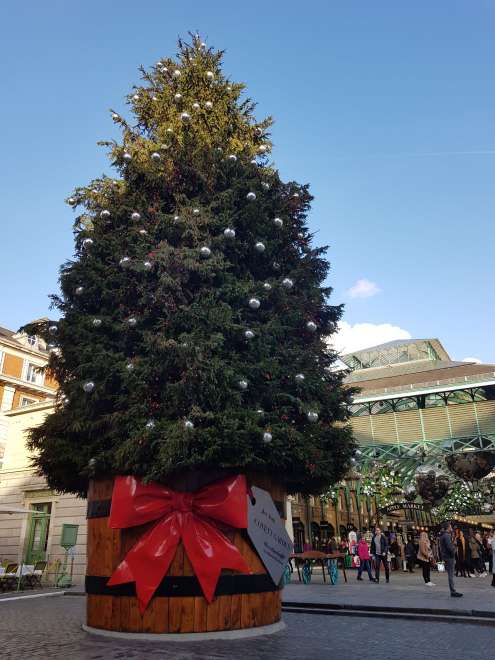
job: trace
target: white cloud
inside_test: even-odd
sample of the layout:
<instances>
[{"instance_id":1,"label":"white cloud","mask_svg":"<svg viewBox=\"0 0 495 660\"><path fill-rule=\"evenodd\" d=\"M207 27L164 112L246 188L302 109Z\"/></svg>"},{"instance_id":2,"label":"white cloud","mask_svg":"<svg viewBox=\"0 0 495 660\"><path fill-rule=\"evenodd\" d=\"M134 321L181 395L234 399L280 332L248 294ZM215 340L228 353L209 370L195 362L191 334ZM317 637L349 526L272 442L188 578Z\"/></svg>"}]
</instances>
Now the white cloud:
<instances>
[{"instance_id":1,"label":"white cloud","mask_svg":"<svg viewBox=\"0 0 495 660\"><path fill-rule=\"evenodd\" d=\"M462 359L463 362L467 362L472 363L481 364L482 362L479 358L473 357L467 357Z\"/></svg>"},{"instance_id":2,"label":"white cloud","mask_svg":"<svg viewBox=\"0 0 495 660\"><path fill-rule=\"evenodd\" d=\"M356 281L356 283L347 291L348 295L352 298L367 298L376 295L382 291L377 285L377 284L369 280L363 278Z\"/></svg>"},{"instance_id":3,"label":"white cloud","mask_svg":"<svg viewBox=\"0 0 495 660\"><path fill-rule=\"evenodd\" d=\"M390 341L400 339L410 339L411 335L408 331L398 326L387 323L378 324L368 323L357 323L352 325L345 321L341 321L338 325L338 332L329 339L331 346L340 353L344 354L367 348Z\"/></svg>"}]
</instances>

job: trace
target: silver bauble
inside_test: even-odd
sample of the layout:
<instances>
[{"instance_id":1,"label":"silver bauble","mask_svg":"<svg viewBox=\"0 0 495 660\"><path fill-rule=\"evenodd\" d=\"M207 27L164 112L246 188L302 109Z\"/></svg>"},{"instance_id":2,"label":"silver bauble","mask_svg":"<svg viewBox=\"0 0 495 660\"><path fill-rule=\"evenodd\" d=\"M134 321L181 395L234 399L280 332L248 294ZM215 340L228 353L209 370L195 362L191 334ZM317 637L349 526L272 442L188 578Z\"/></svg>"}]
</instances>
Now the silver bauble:
<instances>
[{"instance_id":1,"label":"silver bauble","mask_svg":"<svg viewBox=\"0 0 495 660\"><path fill-rule=\"evenodd\" d=\"M113 113L112 115L112 119L115 121L119 120L120 118L118 114L117 113Z\"/></svg>"},{"instance_id":2,"label":"silver bauble","mask_svg":"<svg viewBox=\"0 0 495 660\"><path fill-rule=\"evenodd\" d=\"M95 327L100 327L102 323L102 320L98 318L94 318L92 321L92 325Z\"/></svg>"},{"instance_id":3,"label":"silver bauble","mask_svg":"<svg viewBox=\"0 0 495 660\"><path fill-rule=\"evenodd\" d=\"M256 413L260 415L264 415L264 410L262 409L258 409L257 408Z\"/></svg>"},{"instance_id":4,"label":"silver bauble","mask_svg":"<svg viewBox=\"0 0 495 660\"><path fill-rule=\"evenodd\" d=\"M206 78L209 80L213 80L214 78L214 73L211 71L207 71L206 74Z\"/></svg>"},{"instance_id":5,"label":"silver bauble","mask_svg":"<svg viewBox=\"0 0 495 660\"><path fill-rule=\"evenodd\" d=\"M174 221L174 223L178 223L180 221L180 217L179 215L175 215L173 219Z\"/></svg>"},{"instance_id":6,"label":"silver bauble","mask_svg":"<svg viewBox=\"0 0 495 660\"><path fill-rule=\"evenodd\" d=\"M232 91L232 87L231 86L227 86L226 88L228 92Z\"/></svg>"},{"instance_id":7,"label":"silver bauble","mask_svg":"<svg viewBox=\"0 0 495 660\"><path fill-rule=\"evenodd\" d=\"M313 411L309 411L307 414L307 419L312 423L314 423L318 421L319 416L317 412Z\"/></svg>"},{"instance_id":8,"label":"silver bauble","mask_svg":"<svg viewBox=\"0 0 495 660\"><path fill-rule=\"evenodd\" d=\"M257 165L258 164L256 158L252 158L254 159L251 159L250 163L253 165Z\"/></svg>"},{"instance_id":9,"label":"silver bauble","mask_svg":"<svg viewBox=\"0 0 495 660\"><path fill-rule=\"evenodd\" d=\"M90 393L95 389L95 385L94 382L90 381L88 381L84 383L82 387L85 393Z\"/></svg>"},{"instance_id":10,"label":"silver bauble","mask_svg":"<svg viewBox=\"0 0 495 660\"><path fill-rule=\"evenodd\" d=\"M263 253L264 252L266 248L264 244L261 242L256 242L254 248L255 246L255 250L259 253Z\"/></svg>"},{"instance_id":11,"label":"silver bauble","mask_svg":"<svg viewBox=\"0 0 495 660\"><path fill-rule=\"evenodd\" d=\"M293 194L292 197L295 198L299 198L299 194L297 192Z\"/></svg>"},{"instance_id":12,"label":"silver bauble","mask_svg":"<svg viewBox=\"0 0 495 660\"><path fill-rule=\"evenodd\" d=\"M152 101L156 102L158 101L158 97L155 95L152 96Z\"/></svg>"},{"instance_id":13,"label":"silver bauble","mask_svg":"<svg viewBox=\"0 0 495 660\"><path fill-rule=\"evenodd\" d=\"M213 103L211 101L207 101L206 103L205 101L205 107L207 110L211 110L213 107Z\"/></svg>"},{"instance_id":14,"label":"silver bauble","mask_svg":"<svg viewBox=\"0 0 495 660\"><path fill-rule=\"evenodd\" d=\"M110 216L111 214L109 210L105 209L100 212L100 217L105 218L111 217Z\"/></svg>"},{"instance_id":15,"label":"silver bauble","mask_svg":"<svg viewBox=\"0 0 495 660\"><path fill-rule=\"evenodd\" d=\"M161 155L157 152L153 152L151 155L151 159L156 162L160 161L161 159Z\"/></svg>"},{"instance_id":16,"label":"silver bauble","mask_svg":"<svg viewBox=\"0 0 495 660\"><path fill-rule=\"evenodd\" d=\"M132 160L132 155L128 152L124 152L123 157L124 160L128 162Z\"/></svg>"},{"instance_id":17,"label":"silver bauble","mask_svg":"<svg viewBox=\"0 0 495 660\"><path fill-rule=\"evenodd\" d=\"M295 381L298 383L302 383L305 379L305 378L304 374L300 373L299 373L295 375Z\"/></svg>"},{"instance_id":18,"label":"silver bauble","mask_svg":"<svg viewBox=\"0 0 495 660\"><path fill-rule=\"evenodd\" d=\"M185 112L182 112L180 116L180 117L182 121L186 122L190 121L191 117L189 113Z\"/></svg>"},{"instance_id":19,"label":"silver bauble","mask_svg":"<svg viewBox=\"0 0 495 660\"><path fill-rule=\"evenodd\" d=\"M308 321L306 324L306 328L308 331L313 333L314 332L317 330L317 327L316 323L312 321Z\"/></svg>"},{"instance_id":20,"label":"silver bauble","mask_svg":"<svg viewBox=\"0 0 495 660\"><path fill-rule=\"evenodd\" d=\"M192 104L192 106L193 110L198 111L200 108L200 104L196 102Z\"/></svg>"},{"instance_id":21,"label":"silver bauble","mask_svg":"<svg viewBox=\"0 0 495 660\"><path fill-rule=\"evenodd\" d=\"M274 270L279 271L281 268L280 263L276 262L273 262L272 266Z\"/></svg>"},{"instance_id":22,"label":"silver bauble","mask_svg":"<svg viewBox=\"0 0 495 660\"><path fill-rule=\"evenodd\" d=\"M139 234L145 236L143 235L147 235L148 231L144 229L140 229L139 232Z\"/></svg>"},{"instance_id":23,"label":"silver bauble","mask_svg":"<svg viewBox=\"0 0 495 660\"><path fill-rule=\"evenodd\" d=\"M234 154L230 154L228 157L229 160L233 162L237 161L237 156Z\"/></svg>"},{"instance_id":24,"label":"silver bauble","mask_svg":"<svg viewBox=\"0 0 495 660\"><path fill-rule=\"evenodd\" d=\"M258 152L261 153L265 153L267 151L267 147L264 145L260 145L258 148Z\"/></svg>"},{"instance_id":25,"label":"silver bauble","mask_svg":"<svg viewBox=\"0 0 495 660\"><path fill-rule=\"evenodd\" d=\"M242 379L238 381L238 385L239 389L244 391L245 390L248 388L248 384L246 380Z\"/></svg>"},{"instance_id":26,"label":"silver bauble","mask_svg":"<svg viewBox=\"0 0 495 660\"><path fill-rule=\"evenodd\" d=\"M76 204L77 202L76 198L72 197L71 196L68 200L68 204L72 206Z\"/></svg>"},{"instance_id":27,"label":"silver bauble","mask_svg":"<svg viewBox=\"0 0 495 660\"><path fill-rule=\"evenodd\" d=\"M263 285L263 289L267 291L268 291L272 289L272 285L268 282L264 282Z\"/></svg>"},{"instance_id":28,"label":"silver bauble","mask_svg":"<svg viewBox=\"0 0 495 660\"><path fill-rule=\"evenodd\" d=\"M244 333L245 338L249 340L250 339L254 338L255 335L253 331L249 330L246 330Z\"/></svg>"},{"instance_id":29,"label":"silver bauble","mask_svg":"<svg viewBox=\"0 0 495 660\"><path fill-rule=\"evenodd\" d=\"M181 75L181 71L177 69L174 70L172 75L176 78L180 77Z\"/></svg>"},{"instance_id":30,"label":"silver bauble","mask_svg":"<svg viewBox=\"0 0 495 660\"><path fill-rule=\"evenodd\" d=\"M260 306L261 303L260 303L259 299L255 298L251 298L248 303L249 307L254 310L258 310Z\"/></svg>"},{"instance_id":31,"label":"silver bauble","mask_svg":"<svg viewBox=\"0 0 495 660\"><path fill-rule=\"evenodd\" d=\"M202 246L200 250L200 254L202 258L209 258L211 255L211 251L209 247L205 246Z\"/></svg>"},{"instance_id":32,"label":"silver bauble","mask_svg":"<svg viewBox=\"0 0 495 660\"><path fill-rule=\"evenodd\" d=\"M156 425L155 421L152 419L151 419L147 421L146 425L145 425L147 429L153 429Z\"/></svg>"},{"instance_id":33,"label":"silver bauble","mask_svg":"<svg viewBox=\"0 0 495 660\"><path fill-rule=\"evenodd\" d=\"M273 223L277 228L281 228L283 225L283 221L281 218L277 217L273 220Z\"/></svg>"},{"instance_id":34,"label":"silver bauble","mask_svg":"<svg viewBox=\"0 0 495 660\"><path fill-rule=\"evenodd\" d=\"M182 98L182 94L178 93L177 92L174 96L174 98L176 101L180 101Z\"/></svg>"},{"instance_id":35,"label":"silver bauble","mask_svg":"<svg viewBox=\"0 0 495 660\"><path fill-rule=\"evenodd\" d=\"M190 420L185 420L184 424L184 428L187 430L193 430L194 428L194 423Z\"/></svg>"},{"instance_id":36,"label":"silver bauble","mask_svg":"<svg viewBox=\"0 0 495 660\"><path fill-rule=\"evenodd\" d=\"M138 94L134 94L136 95L132 95L134 96L132 97L134 101L138 101L139 100L139 96Z\"/></svg>"},{"instance_id":37,"label":"silver bauble","mask_svg":"<svg viewBox=\"0 0 495 660\"><path fill-rule=\"evenodd\" d=\"M267 444L272 442L272 434L269 432L265 431L263 434L263 439L264 443L268 443Z\"/></svg>"},{"instance_id":38,"label":"silver bauble","mask_svg":"<svg viewBox=\"0 0 495 660\"><path fill-rule=\"evenodd\" d=\"M262 182L261 185L264 188L262 189L269 190L270 188L270 184L266 182Z\"/></svg>"},{"instance_id":39,"label":"silver bauble","mask_svg":"<svg viewBox=\"0 0 495 660\"><path fill-rule=\"evenodd\" d=\"M173 129L170 127L166 129L166 131L169 135L173 134Z\"/></svg>"},{"instance_id":40,"label":"silver bauble","mask_svg":"<svg viewBox=\"0 0 495 660\"><path fill-rule=\"evenodd\" d=\"M149 270L148 271L152 269L152 263L149 261L144 261L143 264L143 268L144 266L145 270Z\"/></svg>"},{"instance_id":41,"label":"silver bauble","mask_svg":"<svg viewBox=\"0 0 495 660\"><path fill-rule=\"evenodd\" d=\"M282 286L287 289L289 289L293 288L294 284L293 280L289 278L284 278L282 281Z\"/></svg>"},{"instance_id":42,"label":"silver bauble","mask_svg":"<svg viewBox=\"0 0 495 660\"><path fill-rule=\"evenodd\" d=\"M82 241L82 247L85 248L90 247L94 243L93 239L89 238L87 238Z\"/></svg>"},{"instance_id":43,"label":"silver bauble","mask_svg":"<svg viewBox=\"0 0 495 660\"><path fill-rule=\"evenodd\" d=\"M141 214L135 211L131 215L131 219L134 221L139 221L141 218Z\"/></svg>"},{"instance_id":44,"label":"silver bauble","mask_svg":"<svg viewBox=\"0 0 495 660\"><path fill-rule=\"evenodd\" d=\"M256 200L256 194L254 192L250 192L246 195L246 199L249 201L252 201Z\"/></svg>"},{"instance_id":45,"label":"silver bauble","mask_svg":"<svg viewBox=\"0 0 495 660\"><path fill-rule=\"evenodd\" d=\"M128 321L126 321L129 326L134 327L137 325L137 320L135 317L131 317L126 320Z\"/></svg>"},{"instance_id":46,"label":"silver bauble","mask_svg":"<svg viewBox=\"0 0 495 660\"><path fill-rule=\"evenodd\" d=\"M82 286L80 286L75 289L75 294L77 295L81 295L84 291L84 287Z\"/></svg>"},{"instance_id":47,"label":"silver bauble","mask_svg":"<svg viewBox=\"0 0 495 660\"><path fill-rule=\"evenodd\" d=\"M129 372L134 370L134 364L131 362L130 362L126 364L126 368Z\"/></svg>"},{"instance_id":48,"label":"silver bauble","mask_svg":"<svg viewBox=\"0 0 495 660\"><path fill-rule=\"evenodd\" d=\"M127 255L119 260L119 265L122 267L127 267L130 265L131 261L131 260Z\"/></svg>"},{"instance_id":49,"label":"silver bauble","mask_svg":"<svg viewBox=\"0 0 495 660\"><path fill-rule=\"evenodd\" d=\"M226 238L231 239L235 238L236 234L235 230L231 228L226 228L223 233Z\"/></svg>"},{"instance_id":50,"label":"silver bauble","mask_svg":"<svg viewBox=\"0 0 495 660\"><path fill-rule=\"evenodd\" d=\"M198 208L194 208L193 211L193 215L195 216L199 216L200 214L200 210Z\"/></svg>"}]
</instances>

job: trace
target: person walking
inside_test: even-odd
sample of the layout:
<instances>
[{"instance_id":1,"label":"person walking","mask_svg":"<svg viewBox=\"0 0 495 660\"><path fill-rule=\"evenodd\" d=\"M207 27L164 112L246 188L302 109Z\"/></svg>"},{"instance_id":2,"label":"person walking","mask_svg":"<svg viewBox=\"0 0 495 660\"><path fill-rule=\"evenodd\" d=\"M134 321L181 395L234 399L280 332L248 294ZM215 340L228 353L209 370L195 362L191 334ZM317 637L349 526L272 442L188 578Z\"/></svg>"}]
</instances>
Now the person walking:
<instances>
[{"instance_id":1,"label":"person walking","mask_svg":"<svg viewBox=\"0 0 495 660\"><path fill-rule=\"evenodd\" d=\"M377 526L371 543L371 554L373 555L375 563L375 581L379 583L381 563L383 563L385 571L386 581L388 584L389 580L388 549L388 542L385 536L381 531L380 527Z\"/></svg>"},{"instance_id":2,"label":"person walking","mask_svg":"<svg viewBox=\"0 0 495 660\"><path fill-rule=\"evenodd\" d=\"M415 546L411 538L410 537L407 542L405 550L406 562L407 570L411 573L415 572L413 569L414 567L416 553Z\"/></svg>"},{"instance_id":3,"label":"person walking","mask_svg":"<svg viewBox=\"0 0 495 660\"><path fill-rule=\"evenodd\" d=\"M463 533L461 529L457 529L456 532L457 559L457 564L456 577L460 571L461 578L471 577L467 568L467 559L466 540Z\"/></svg>"},{"instance_id":4,"label":"person walking","mask_svg":"<svg viewBox=\"0 0 495 660\"><path fill-rule=\"evenodd\" d=\"M452 541L452 525L448 522L443 522L439 546L441 556L445 564L446 571L448 575L449 588L451 597L461 597L464 595L456 591L454 583L454 579L455 547Z\"/></svg>"},{"instance_id":5,"label":"person walking","mask_svg":"<svg viewBox=\"0 0 495 660\"><path fill-rule=\"evenodd\" d=\"M375 582L375 581L372 575L371 566L371 557L368 544L364 537L360 536L358 543L358 548L357 550L360 563L358 570L357 580L362 581L362 574L363 570L367 571L369 578L370 582Z\"/></svg>"},{"instance_id":6,"label":"person walking","mask_svg":"<svg viewBox=\"0 0 495 660\"><path fill-rule=\"evenodd\" d=\"M430 580L430 564L433 558L430 541L427 534L424 530L420 535L419 544L419 548L417 558L422 568L422 572L424 581L427 586L432 587L436 585Z\"/></svg>"}]
</instances>

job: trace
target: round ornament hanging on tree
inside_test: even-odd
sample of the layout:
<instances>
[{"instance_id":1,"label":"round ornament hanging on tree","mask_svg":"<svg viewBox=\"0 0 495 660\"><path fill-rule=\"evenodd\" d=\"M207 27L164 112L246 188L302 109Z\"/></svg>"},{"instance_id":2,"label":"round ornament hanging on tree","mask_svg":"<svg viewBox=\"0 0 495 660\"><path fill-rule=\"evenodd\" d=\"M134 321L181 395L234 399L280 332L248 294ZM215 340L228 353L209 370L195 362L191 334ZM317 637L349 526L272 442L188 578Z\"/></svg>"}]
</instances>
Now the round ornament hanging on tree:
<instances>
[{"instance_id":1,"label":"round ornament hanging on tree","mask_svg":"<svg viewBox=\"0 0 495 660\"><path fill-rule=\"evenodd\" d=\"M259 299L255 298L251 298L248 303L249 307L253 310L258 310L260 306L260 302Z\"/></svg>"}]
</instances>

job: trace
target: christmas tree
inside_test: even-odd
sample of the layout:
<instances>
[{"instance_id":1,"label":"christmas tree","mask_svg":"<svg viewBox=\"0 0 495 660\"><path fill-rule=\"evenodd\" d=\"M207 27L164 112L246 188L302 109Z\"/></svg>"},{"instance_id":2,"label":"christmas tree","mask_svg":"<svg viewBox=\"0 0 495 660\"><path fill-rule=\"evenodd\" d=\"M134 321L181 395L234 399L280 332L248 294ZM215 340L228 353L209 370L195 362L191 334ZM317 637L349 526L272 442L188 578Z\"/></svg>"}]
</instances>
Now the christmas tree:
<instances>
[{"instance_id":1,"label":"christmas tree","mask_svg":"<svg viewBox=\"0 0 495 660\"><path fill-rule=\"evenodd\" d=\"M114 111L111 118L122 129L122 142L104 142L120 178L101 177L75 190L67 203L83 210L74 223L76 254L60 268L61 294L51 298L61 314L60 320L25 327L50 342L49 368L61 385L56 410L29 434L35 463L53 489L85 495L89 478L129 473L151 481L165 482L170 475L184 470L218 468L267 472L284 481L289 492L315 493L341 479L355 450L345 411L351 393L342 386L342 374L332 369L337 356L327 344L341 316L343 307L327 302L332 289L323 285L329 269L324 247L314 248L306 220L312 198L306 185L284 183L269 160L271 118L256 122L253 102L243 96L244 85L230 81L221 70L223 52L213 51L194 36L190 44L180 41L177 59L163 59L148 71L141 68L142 82L127 98L134 117L133 124Z\"/></svg>"}]
</instances>

